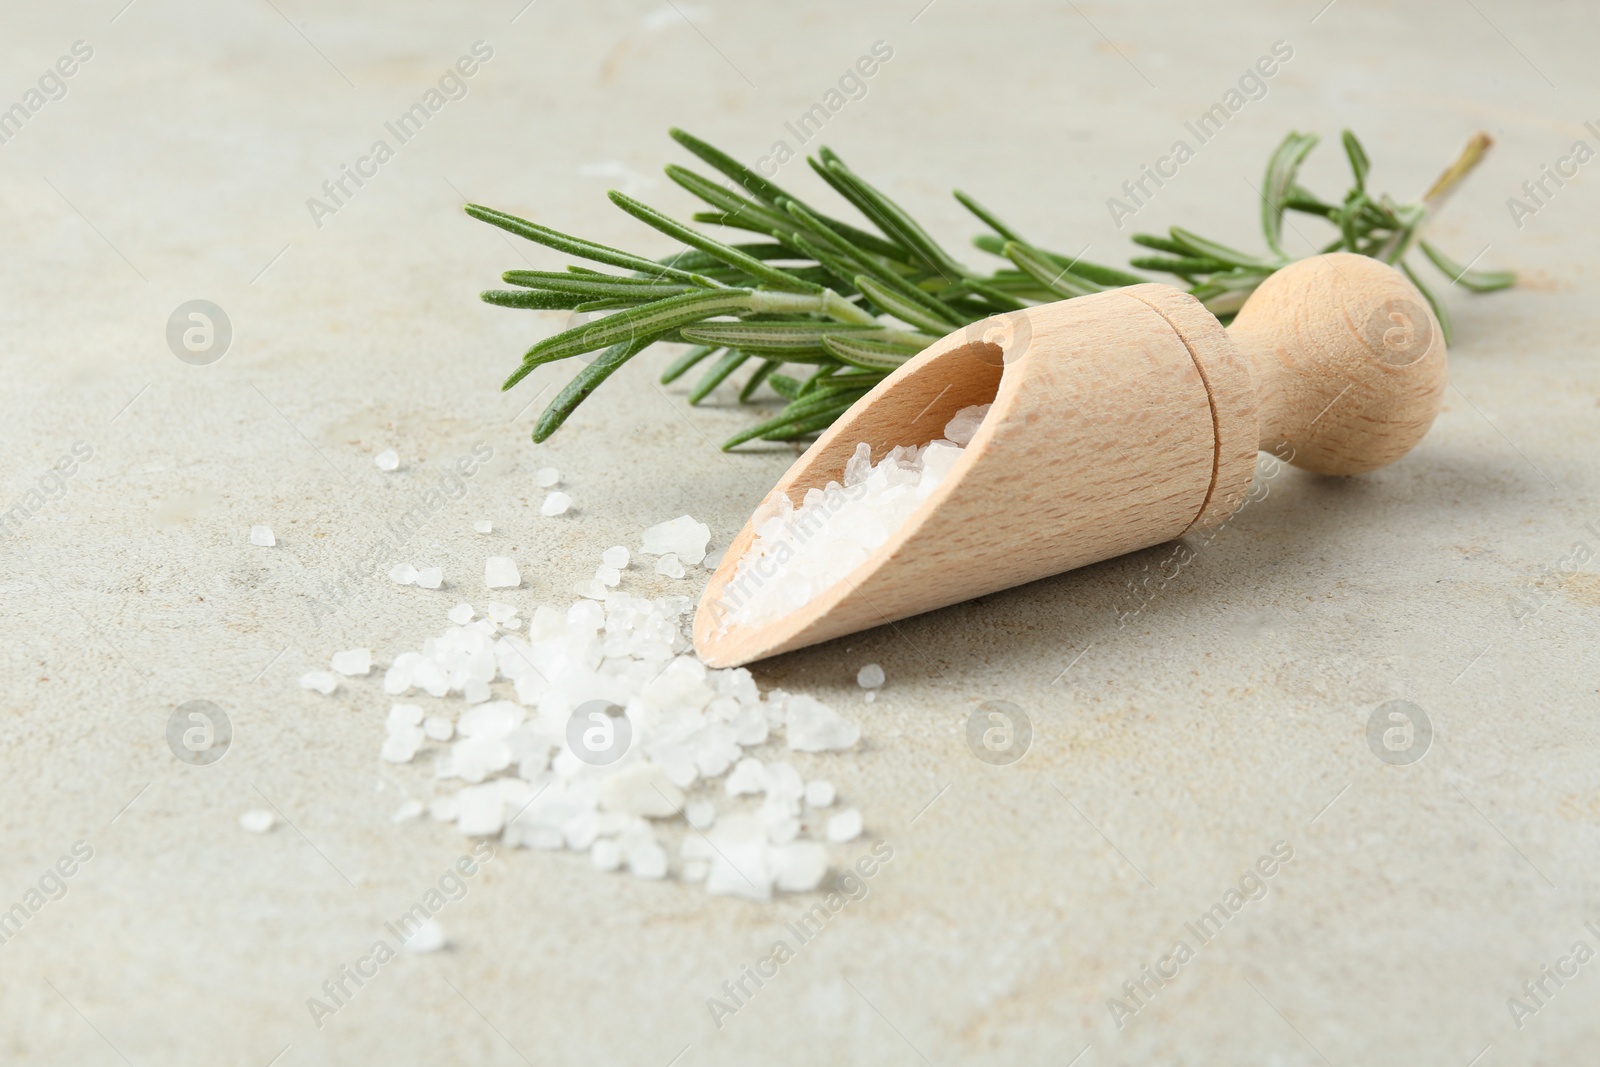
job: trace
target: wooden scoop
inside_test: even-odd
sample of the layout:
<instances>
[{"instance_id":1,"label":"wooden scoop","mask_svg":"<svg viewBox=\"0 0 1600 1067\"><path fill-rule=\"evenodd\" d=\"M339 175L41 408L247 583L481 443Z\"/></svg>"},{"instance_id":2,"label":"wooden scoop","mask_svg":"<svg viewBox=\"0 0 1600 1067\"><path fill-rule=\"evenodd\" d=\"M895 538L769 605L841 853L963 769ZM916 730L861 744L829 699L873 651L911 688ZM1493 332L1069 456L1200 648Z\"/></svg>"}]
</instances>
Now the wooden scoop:
<instances>
[{"instance_id":1,"label":"wooden scoop","mask_svg":"<svg viewBox=\"0 0 1600 1067\"><path fill-rule=\"evenodd\" d=\"M1241 504L1251 484L1258 448L1318 474L1349 475L1377 469L1403 456L1423 437L1435 417L1447 378L1443 335L1425 300L1400 272L1370 257L1337 252L1296 262L1267 278L1226 329L1192 296L1160 284L1138 285L996 316L950 334L906 363L855 404L799 458L774 488L798 506L807 489L838 480L858 441L870 444L875 462L895 445L917 445L940 437L948 420L962 407L991 402L993 406L963 455L927 500L853 573L790 614L756 626L725 624L748 591L731 582L755 535L751 523L732 542L704 593L693 627L696 651L717 668L740 665L1151 546L1225 521Z\"/></svg>"}]
</instances>

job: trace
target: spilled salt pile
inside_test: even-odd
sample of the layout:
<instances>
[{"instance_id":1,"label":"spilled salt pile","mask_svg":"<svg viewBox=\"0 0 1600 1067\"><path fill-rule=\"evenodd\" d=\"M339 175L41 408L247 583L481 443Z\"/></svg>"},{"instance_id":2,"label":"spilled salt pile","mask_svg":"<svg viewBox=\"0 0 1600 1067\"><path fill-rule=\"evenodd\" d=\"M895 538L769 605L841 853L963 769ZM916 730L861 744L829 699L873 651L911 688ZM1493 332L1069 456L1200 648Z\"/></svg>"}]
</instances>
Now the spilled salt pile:
<instances>
[{"instance_id":1,"label":"spilled salt pile","mask_svg":"<svg viewBox=\"0 0 1600 1067\"><path fill-rule=\"evenodd\" d=\"M870 445L860 443L843 471L843 481L808 490L797 509L785 494L776 494L763 504L752 521L757 534L723 593L721 627L767 623L798 609L847 576L902 525L949 473L989 412L988 404L961 408L946 426L943 438L921 446L898 446L873 465Z\"/></svg>"},{"instance_id":2,"label":"spilled salt pile","mask_svg":"<svg viewBox=\"0 0 1600 1067\"><path fill-rule=\"evenodd\" d=\"M524 622L514 604L460 604L448 609L449 626L417 650L398 654L384 676L383 691L398 700L387 714L381 757L392 766L431 756L433 781L425 811L469 836L499 837L507 846L588 852L598 870L626 870L638 878L703 881L708 891L767 901L775 891L816 889L829 869L829 843L844 843L860 833L859 813L822 813L834 801L835 789L827 779L805 780L796 764L772 752L780 739L792 753L850 750L860 740L860 728L812 697L773 690L763 695L747 669L710 670L693 655L685 628L695 605L682 595L648 599L603 586L598 599L582 598L562 611L541 603ZM646 537L647 550L704 551L703 525L674 520ZM613 547L600 564L618 577L629 561L625 548ZM415 818L421 802L409 801L393 816L397 822ZM508 560L490 560L490 586ZM766 759L746 754L759 746Z\"/></svg>"}]
</instances>

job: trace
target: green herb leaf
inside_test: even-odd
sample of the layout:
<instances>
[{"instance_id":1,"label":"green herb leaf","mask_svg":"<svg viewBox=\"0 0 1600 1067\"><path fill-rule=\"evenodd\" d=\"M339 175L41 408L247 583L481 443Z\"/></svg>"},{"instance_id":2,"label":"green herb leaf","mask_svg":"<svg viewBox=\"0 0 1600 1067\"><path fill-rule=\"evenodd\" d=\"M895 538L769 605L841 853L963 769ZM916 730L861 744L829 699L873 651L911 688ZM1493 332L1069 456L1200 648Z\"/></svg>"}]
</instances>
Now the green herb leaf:
<instances>
[{"instance_id":1,"label":"green herb leaf","mask_svg":"<svg viewBox=\"0 0 1600 1067\"><path fill-rule=\"evenodd\" d=\"M1075 275L1066 267L1060 267L1032 249L1012 241L1006 244L1005 253L1019 268L1030 275L1048 290L1065 299L1104 291L1104 287Z\"/></svg>"},{"instance_id":2,"label":"green herb leaf","mask_svg":"<svg viewBox=\"0 0 1600 1067\"><path fill-rule=\"evenodd\" d=\"M762 383L782 363L765 359L741 389L739 393L739 402L748 402Z\"/></svg>"},{"instance_id":3,"label":"green herb leaf","mask_svg":"<svg viewBox=\"0 0 1600 1067\"><path fill-rule=\"evenodd\" d=\"M1285 202L1294 187L1299 168L1305 157L1320 139L1316 135L1291 132L1268 160L1262 193L1261 217L1267 245L1281 260L1288 260L1282 245L1282 231Z\"/></svg>"},{"instance_id":4,"label":"green herb leaf","mask_svg":"<svg viewBox=\"0 0 1600 1067\"><path fill-rule=\"evenodd\" d=\"M1425 240L1421 240L1418 245L1430 261L1454 283L1475 292L1488 292L1508 288L1516 284L1517 274L1511 271L1472 271L1458 264Z\"/></svg>"},{"instance_id":5,"label":"green herb leaf","mask_svg":"<svg viewBox=\"0 0 1600 1067\"><path fill-rule=\"evenodd\" d=\"M911 350L906 347L863 338L840 335L832 335L823 338L822 345L828 353L843 363L868 370L891 371L897 368L920 350Z\"/></svg>"},{"instance_id":6,"label":"green herb leaf","mask_svg":"<svg viewBox=\"0 0 1600 1067\"><path fill-rule=\"evenodd\" d=\"M1342 142L1354 176L1354 184L1356 192L1364 192L1366 178L1370 170L1370 162L1364 148L1351 130L1347 129L1342 132Z\"/></svg>"},{"instance_id":7,"label":"green herb leaf","mask_svg":"<svg viewBox=\"0 0 1600 1067\"><path fill-rule=\"evenodd\" d=\"M659 379L662 384L670 384L696 365L719 350L716 346L697 345L690 348L670 364Z\"/></svg>"},{"instance_id":8,"label":"green herb leaf","mask_svg":"<svg viewBox=\"0 0 1600 1067\"><path fill-rule=\"evenodd\" d=\"M685 337L698 343L733 346L758 352L777 354L822 350L825 338L831 334L862 334L880 339L885 332L881 327L827 322L822 320L771 321L707 322L681 329Z\"/></svg>"},{"instance_id":9,"label":"green herb leaf","mask_svg":"<svg viewBox=\"0 0 1600 1067\"><path fill-rule=\"evenodd\" d=\"M868 299L888 313L916 327L941 335L961 324L960 318L953 313L947 318L929 310L928 304L934 300L930 297L912 297L901 288L891 288L862 273L853 279L855 285Z\"/></svg>"},{"instance_id":10,"label":"green herb leaf","mask_svg":"<svg viewBox=\"0 0 1600 1067\"><path fill-rule=\"evenodd\" d=\"M521 290L487 290L480 293L480 298L483 302L502 307L541 310L559 310L575 308L584 299L580 296L564 293Z\"/></svg>"},{"instance_id":11,"label":"green herb leaf","mask_svg":"<svg viewBox=\"0 0 1600 1067\"><path fill-rule=\"evenodd\" d=\"M1180 227L1174 226L1169 231L1174 241L1181 246L1184 253L1191 256L1210 258L1232 266L1256 268L1268 271L1276 269L1275 265L1217 242L1209 240Z\"/></svg>"},{"instance_id":12,"label":"green herb leaf","mask_svg":"<svg viewBox=\"0 0 1600 1067\"><path fill-rule=\"evenodd\" d=\"M784 271L704 235L665 216L644 204L617 191L608 194L612 202L634 217L660 231L721 260L727 264L777 289L794 292L820 292L822 287L796 278Z\"/></svg>"},{"instance_id":13,"label":"green herb leaf","mask_svg":"<svg viewBox=\"0 0 1600 1067\"><path fill-rule=\"evenodd\" d=\"M573 237L503 212L469 203L464 209L468 215L539 244L593 261L635 270L649 277L671 277L705 288L721 288L718 283L698 275L674 268L603 245Z\"/></svg>"},{"instance_id":14,"label":"green herb leaf","mask_svg":"<svg viewBox=\"0 0 1600 1067\"><path fill-rule=\"evenodd\" d=\"M609 348L575 376L544 411L533 429L532 437L535 442L543 442L562 424L577 406L617 369L652 342L652 338L641 338Z\"/></svg>"},{"instance_id":15,"label":"green herb leaf","mask_svg":"<svg viewBox=\"0 0 1600 1067\"><path fill-rule=\"evenodd\" d=\"M525 353L523 365L507 382L504 388L509 388L537 366L598 349L646 337L653 339L665 333L718 313L753 310L750 289L723 289L711 292L693 292L660 300L611 315L591 323L580 324L537 343Z\"/></svg>"},{"instance_id":16,"label":"green herb leaf","mask_svg":"<svg viewBox=\"0 0 1600 1067\"><path fill-rule=\"evenodd\" d=\"M1451 344L1451 321L1446 307L1442 300L1432 291L1406 262L1402 261L1400 265L1402 270L1426 299L1439 323L1446 345Z\"/></svg>"},{"instance_id":17,"label":"green herb leaf","mask_svg":"<svg viewBox=\"0 0 1600 1067\"><path fill-rule=\"evenodd\" d=\"M730 349L711 366L691 391L687 401L692 405L697 405L738 368L750 358L749 354L736 349Z\"/></svg>"}]
</instances>

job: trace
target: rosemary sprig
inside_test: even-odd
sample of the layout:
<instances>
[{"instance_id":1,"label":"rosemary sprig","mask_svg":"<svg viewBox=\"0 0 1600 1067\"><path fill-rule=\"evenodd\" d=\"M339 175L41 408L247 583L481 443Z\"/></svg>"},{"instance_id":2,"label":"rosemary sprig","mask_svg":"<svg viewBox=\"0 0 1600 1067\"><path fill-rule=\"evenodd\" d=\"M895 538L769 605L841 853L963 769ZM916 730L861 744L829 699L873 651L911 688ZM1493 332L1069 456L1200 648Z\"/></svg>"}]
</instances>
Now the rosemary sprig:
<instances>
[{"instance_id":1,"label":"rosemary sprig","mask_svg":"<svg viewBox=\"0 0 1600 1067\"><path fill-rule=\"evenodd\" d=\"M618 192L609 195L619 208L686 247L659 262L567 234L490 208L468 204L467 214L539 244L625 273L569 265L566 272L511 270L501 277L512 289L485 291L481 299L501 307L574 311L573 326L532 346L503 386L508 390L539 365L597 352L545 410L532 433L542 442L615 370L657 340L691 345L660 377L667 384L709 360L688 397L696 405L750 362L755 367L738 392L740 402L751 402L763 384L788 402L780 413L730 438L724 449L752 440L785 441L818 433L898 366L953 329L1006 311L1144 282L1142 276L1060 255L1029 242L968 194L956 190L956 199L993 232L974 239L974 247L1008 262L990 273L970 268L953 257L901 207L825 148L808 161L816 175L863 216L877 233L826 215L702 140L674 128L672 137L723 178L721 182L673 164L667 177L711 207L692 219L761 236L758 242L725 243ZM1466 270L1420 237L1423 225L1489 147L1481 133L1416 205L1367 194L1368 157L1348 130L1343 140L1356 182L1341 204L1322 202L1297 183L1300 165L1317 142L1315 135L1292 133L1268 161L1261 219L1269 256L1257 257L1174 226L1167 236L1136 235L1136 243L1164 254L1133 259L1132 266L1174 275L1226 322L1263 279L1292 260L1282 247L1286 210L1323 217L1340 235L1324 252L1344 248L1402 265L1446 322L1443 306L1403 259L1414 243L1439 270L1475 292L1513 285L1514 274ZM789 365L812 367L804 381L779 372Z\"/></svg>"}]
</instances>

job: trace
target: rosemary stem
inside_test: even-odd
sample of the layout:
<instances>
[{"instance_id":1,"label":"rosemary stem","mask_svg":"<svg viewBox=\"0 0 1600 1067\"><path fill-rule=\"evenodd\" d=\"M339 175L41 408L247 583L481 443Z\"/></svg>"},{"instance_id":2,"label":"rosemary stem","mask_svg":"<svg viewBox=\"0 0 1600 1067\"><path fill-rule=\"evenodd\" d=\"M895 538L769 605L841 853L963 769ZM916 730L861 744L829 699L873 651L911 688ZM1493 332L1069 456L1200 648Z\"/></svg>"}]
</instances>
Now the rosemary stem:
<instances>
[{"instance_id":1,"label":"rosemary stem","mask_svg":"<svg viewBox=\"0 0 1600 1067\"><path fill-rule=\"evenodd\" d=\"M1481 162L1493 144L1493 140L1485 131L1478 131L1466 143L1455 158L1440 174L1423 195L1416 219L1409 225L1395 231L1377 253L1377 258L1392 264L1404 256L1429 220L1446 204L1453 193Z\"/></svg>"}]
</instances>

